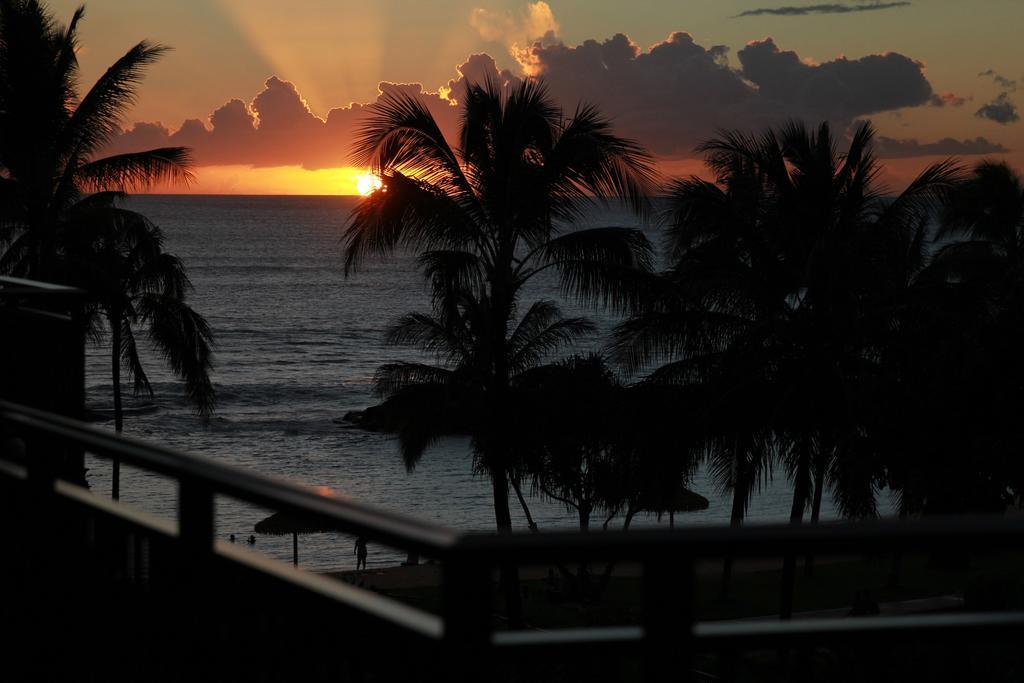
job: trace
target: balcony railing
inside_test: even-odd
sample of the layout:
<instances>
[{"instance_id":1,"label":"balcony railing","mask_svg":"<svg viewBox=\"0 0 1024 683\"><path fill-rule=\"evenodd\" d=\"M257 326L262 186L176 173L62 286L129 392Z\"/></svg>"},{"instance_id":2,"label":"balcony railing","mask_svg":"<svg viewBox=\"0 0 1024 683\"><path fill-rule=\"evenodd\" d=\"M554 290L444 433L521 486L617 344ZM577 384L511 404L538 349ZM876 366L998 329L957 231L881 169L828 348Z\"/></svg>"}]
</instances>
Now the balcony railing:
<instances>
[{"instance_id":1,"label":"balcony railing","mask_svg":"<svg viewBox=\"0 0 1024 683\"><path fill-rule=\"evenodd\" d=\"M524 661L532 653L556 650L559 657L570 657L573 649L631 652L642 662L644 680L677 680L692 669L695 654L716 651L724 660L745 649L781 648L795 650L862 639L890 640L902 636L979 638L984 631L1010 632L1024 627L1023 612L963 613L786 621L698 622L694 615L694 566L700 559L728 557L774 557L812 553L818 556L923 551L1022 549L1024 519L940 520L798 527L702 528L596 533L551 533L504 536L460 533L355 503L321 496L300 487L198 457L124 437L39 410L4 402L0 406L5 527L17 540L15 562L7 562L5 587L24 596L50 595L46 602L72 623L80 623L67 608L87 609L101 591L121 591L113 604L124 608L126 596L161 596L162 614L143 616L140 628L163 619L185 630L174 639L206 653L203 665L213 671L248 671L248 663L223 656L240 646L230 628L275 644L325 628L339 639L325 645L324 656L362 656L371 651L384 671L403 668L401 659L416 652L418 671L439 667L448 680L498 680L502 662ZM429 613L372 591L292 567L215 538L215 496L225 496L316 521L328 527L439 561L442 567L441 614ZM636 625L544 631L496 630L493 613L494 569L503 565L547 565L580 561L628 562L642 566L642 622ZM176 520L157 519L57 477L45 449L60 443L159 474L176 481L179 494ZM224 614L222 603L264 620L263 626ZM346 647L373 632L374 648ZM84 572L92 582L57 578L69 572ZM154 645L129 638L135 651L149 652ZM389 660L376 637L397 648Z\"/></svg>"}]
</instances>

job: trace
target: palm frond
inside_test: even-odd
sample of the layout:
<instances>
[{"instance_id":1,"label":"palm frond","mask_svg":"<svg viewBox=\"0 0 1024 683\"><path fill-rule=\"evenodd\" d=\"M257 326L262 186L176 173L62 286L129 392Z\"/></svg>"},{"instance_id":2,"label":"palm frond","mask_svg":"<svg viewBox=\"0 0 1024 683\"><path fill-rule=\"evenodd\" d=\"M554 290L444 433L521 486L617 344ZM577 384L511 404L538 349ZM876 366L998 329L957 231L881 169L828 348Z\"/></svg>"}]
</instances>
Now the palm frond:
<instances>
[{"instance_id":1,"label":"palm frond","mask_svg":"<svg viewBox=\"0 0 1024 683\"><path fill-rule=\"evenodd\" d=\"M119 354L122 366L127 375L127 379L133 384L133 393L137 396L145 391L151 399L153 395L153 391L147 375L143 367L139 356L134 333L129 320L124 316L120 322L120 347Z\"/></svg>"},{"instance_id":2,"label":"palm frond","mask_svg":"<svg viewBox=\"0 0 1024 683\"><path fill-rule=\"evenodd\" d=\"M376 101L356 132L352 145L351 158L354 164L370 167L380 177L398 174L414 177L423 182L435 186L444 193L459 200L465 209L471 209L475 205L473 192L456 155L445 138L432 114L419 98L404 92L388 92Z\"/></svg>"},{"instance_id":3,"label":"palm frond","mask_svg":"<svg viewBox=\"0 0 1024 683\"><path fill-rule=\"evenodd\" d=\"M343 237L345 250L345 273L350 275L368 255L387 255L400 246L416 246L430 250L461 250L474 242L481 236L473 218L463 207L441 188L396 171L382 177L383 188L362 200L353 211Z\"/></svg>"},{"instance_id":4,"label":"palm frond","mask_svg":"<svg viewBox=\"0 0 1024 683\"><path fill-rule=\"evenodd\" d=\"M421 313L410 313L403 316L395 323L388 328L385 334L385 344L397 346L412 346L437 355L442 360L449 363L463 361L472 356L472 351L468 345L464 330L459 328L455 321L443 321Z\"/></svg>"},{"instance_id":5,"label":"palm frond","mask_svg":"<svg viewBox=\"0 0 1024 683\"><path fill-rule=\"evenodd\" d=\"M136 92L146 68L168 51L168 47L143 41L133 47L107 70L80 101L63 132L60 149L72 159L83 159L97 151L118 133L123 116L136 101Z\"/></svg>"},{"instance_id":6,"label":"palm frond","mask_svg":"<svg viewBox=\"0 0 1024 683\"><path fill-rule=\"evenodd\" d=\"M193 164L190 149L182 147L168 147L133 153L122 154L99 159L82 164L74 173L74 179L78 187L88 191L100 192L106 190L112 190L124 192L140 192L159 184L176 183L187 185L195 180L191 170Z\"/></svg>"},{"instance_id":7,"label":"palm frond","mask_svg":"<svg viewBox=\"0 0 1024 683\"><path fill-rule=\"evenodd\" d=\"M206 320L179 298L161 293L144 293L135 298L135 304L141 324L148 325L149 337L175 374L185 382L186 395L198 414L205 417L211 413L217 401L210 377L212 366L212 334Z\"/></svg>"},{"instance_id":8,"label":"palm frond","mask_svg":"<svg viewBox=\"0 0 1024 683\"><path fill-rule=\"evenodd\" d=\"M658 175L653 164L653 158L634 141L614 135L609 121L591 105L580 105L562 131L544 161L544 183L552 194L553 215L561 219L573 219L579 217L586 198L622 198L629 207L642 216L648 216L651 210L649 200L658 186Z\"/></svg>"},{"instance_id":9,"label":"palm frond","mask_svg":"<svg viewBox=\"0 0 1024 683\"><path fill-rule=\"evenodd\" d=\"M456 292L480 292L483 287L486 274L480 258L472 252L457 250L431 250L421 254L418 260L426 278L431 282L435 304L440 304L444 301L449 301L456 297Z\"/></svg>"},{"instance_id":10,"label":"palm frond","mask_svg":"<svg viewBox=\"0 0 1024 683\"><path fill-rule=\"evenodd\" d=\"M593 323L583 318L562 318L557 304L548 300L540 300L533 303L524 315L509 338L509 365L514 373L520 373L534 366L546 357L562 348L575 342L584 336L593 333L596 329Z\"/></svg>"},{"instance_id":11,"label":"palm frond","mask_svg":"<svg viewBox=\"0 0 1024 683\"><path fill-rule=\"evenodd\" d=\"M407 389L412 386L430 384L450 384L456 375L452 370L436 366L409 362L397 362L381 365L376 371L374 377L374 385L378 394L385 397L391 396Z\"/></svg>"}]
</instances>

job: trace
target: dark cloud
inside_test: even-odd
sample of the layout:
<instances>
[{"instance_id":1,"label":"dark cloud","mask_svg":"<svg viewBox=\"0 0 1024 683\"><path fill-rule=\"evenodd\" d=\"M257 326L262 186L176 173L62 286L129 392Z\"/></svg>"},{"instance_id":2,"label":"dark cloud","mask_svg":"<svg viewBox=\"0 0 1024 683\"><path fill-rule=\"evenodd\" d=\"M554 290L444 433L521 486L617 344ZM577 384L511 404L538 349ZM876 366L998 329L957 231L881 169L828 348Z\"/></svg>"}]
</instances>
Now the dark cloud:
<instances>
[{"instance_id":1,"label":"dark cloud","mask_svg":"<svg viewBox=\"0 0 1024 683\"><path fill-rule=\"evenodd\" d=\"M770 15L775 16L805 16L815 14L841 14L883 10L909 6L912 2L900 1L898 2L875 2L868 4L833 3L802 6L786 6L774 8L759 8L745 11L738 14L735 18Z\"/></svg>"},{"instance_id":2,"label":"dark cloud","mask_svg":"<svg viewBox=\"0 0 1024 683\"><path fill-rule=\"evenodd\" d=\"M525 74L542 78L556 100L570 111L581 101L599 106L622 134L635 138L654 153L667 158L692 158L694 147L724 128L759 129L794 117L810 121L829 120L841 131L857 118L905 107L962 104L964 99L950 93L936 94L924 75L922 63L895 52L852 59L842 57L819 64L808 63L793 51L781 50L770 38L750 43L738 52L738 65L731 65L727 46L701 46L687 33L677 32L644 51L623 34L570 46L556 40L538 41L514 52ZM350 141L373 102L351 104L330 110L324 117L311 110L293 83L272 76L250 102L232 98L203 120L193 118L174 131L158 123L137 123L113 141L113 153L165 145L193 146L199 165L245 164L255 166L300 165L311 170L347 165ZM433 93L419 84L380 83L380 95L397 90L417 95L435 115L445 133L455 136L458 118L457 103L467 82L515 82L520 76L497 68L491 56L478 53L459 66L457 76Z\"/></svg>"},{"instance_id":3,"label":"dark cloud","mask_svg":"<svg viewBox=\"0 0 1024 683\"><path fill-rule=\"evenodd\" d=\"M878 157L885 158L908 158L926 156L961 156L995 154L1006 153L1011 151L1001 144L992 142L983 137L978 137L974 139L959 140L952 138L947 138L931 143L923 143L913 139L896 139L883 136L878 136L875 141L875 152Z\"/></svg>"},{"instance_id":4,"label":"dark cloud","mask_svg":"<svg viewBox=\"0 0 1024 683\"><path fill-rule=\"evenodd\" d=\"M1005 91L1012 92L1016 91L1017 81L1008 78L996 72L992 68L985 71L980 73L979 72L979 77L991 77L994 83L999 86Z\"/></svg>"},{"instance_id":5,"label":"dark cloud","mask_svg":"<svg viewBox=\"0 0 1024 683\"><path fill-rule=\"evenodd\" d=\"M993 81L998 85L1008 90L1015 91L1016 89L1016 81L1007 78L1000 75L995 75Z\"/></svg>"},{"instance_id":6,"label":"dark cloud","mask_svg":"<svg viewBox=\"0 0 1024 683\"><path fill-rule=\"evenodd\" d=\"M1011 101L1007 92L1001 93L992 101L978 109L975 114L976 117L987 119L1000 124L1004 125L1018 121L1020 118L1016 105Z\"/></svg>"},{"instance_id":7,"label":"dark cloud","mask_svg":"<svg viewBox=\"0 0 1024 683\"><path fill-rule=\"evenodd\" d=\"M923 72L924 64L896 52L866 56L858 59L840 58L819 64L808 64L792 51L780 50L770 38L750 43L738 53L742 76L758 86L760 95L766 99L781 104L798 116L811 119L845 120L861 115L931 103L934 92Z\"/></svg>"}]
</instances>

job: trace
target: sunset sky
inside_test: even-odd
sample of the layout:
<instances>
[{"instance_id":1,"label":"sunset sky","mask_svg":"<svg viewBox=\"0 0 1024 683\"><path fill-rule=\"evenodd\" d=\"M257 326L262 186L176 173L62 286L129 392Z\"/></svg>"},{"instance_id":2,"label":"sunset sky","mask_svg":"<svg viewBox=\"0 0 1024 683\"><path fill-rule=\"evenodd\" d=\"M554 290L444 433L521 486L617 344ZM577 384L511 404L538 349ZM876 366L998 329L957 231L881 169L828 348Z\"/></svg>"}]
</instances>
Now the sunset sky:
<instances>
[{"instance_id":1,"label":"sunset sky","mask_svg":"<svg viewBox=\"0 0 1024 683\"><path fill-rule=\"evenodd\" d=\"M446 130L455 131L460 78L541 76L568 111L581 99L601 105L622 134L636 138L656 154L666 175L701 171L692 148L720 127L760 128L794 116L813 122L826 118L842 128L868 118L879 128L878 153L886 159L886 179L895 189L932 160L954 153L969 161L991 155L1024 169L1024 128L1019 109L1024 100L1024 54L1018 38L1024 15L1022 0L930 0L821 3L817 0L552 0L545 2L381 0L375 2L339 0L180 0L160 3L131 0L91 0L81 28L83 85L90 83L133 44L144 37L175 49L151 70L113 152L180 143L194 148L199 167L193 193L353 194L362 171L347 165L348 140L364 109L383 89L398 87L421 93ZM79 2L50 1L50 7L65 22Z\"/></svg>"}]
</instances>

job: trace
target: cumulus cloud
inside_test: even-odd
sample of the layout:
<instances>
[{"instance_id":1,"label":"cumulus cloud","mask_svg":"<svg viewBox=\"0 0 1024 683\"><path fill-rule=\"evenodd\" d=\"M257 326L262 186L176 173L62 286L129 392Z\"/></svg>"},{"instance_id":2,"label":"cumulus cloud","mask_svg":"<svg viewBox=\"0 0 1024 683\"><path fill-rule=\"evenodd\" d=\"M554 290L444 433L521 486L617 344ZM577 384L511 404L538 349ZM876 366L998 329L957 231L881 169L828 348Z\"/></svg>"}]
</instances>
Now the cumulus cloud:
<instances>
[{"instance_id":1,"label":"cumulus cloud","mask_svg":"<svg viewBox=\"0 0 1024 683\"><path fill-rule=\"evenodd\" d=\"M813 119L845 120L860 115L932 103L933 89L924 74L924 64L896 52L870 55L855 60L842 57L819 64L807 63L792 51L779 49L771 38L750 43L738 53L742 75L758 86L761 97L782 104L802 117Z\"/></svg>"},{"instance_id":2,"label":"cumulus cloud","mask_svg":"<svg viewBox=\"0 0 1024 683\"><path fill-rule=\"evenodd\" d=\"M785 6L774 8L757 8L739 13L735 18L770 15L775 16L805 16L815 14L841 14L883 10L911 6L911 2L900 1L896 2L874 2L867 4L832 3L803 6Z\"/></svg>"},{"instance_id":3,"label":"cumulus cloud","mask_svg":"<svg viewBox=\"0 0 1024 683\"><path fill-rule=\"evenodd\" d=\"M692 159L695 147L723 128L760 129L795 117L814 122L827 119L841 131L858 118L905 107L963 104L963 97L934 93L921 63L898 53L838 59L817 64L802 59L796 52L780 49L771 38L750 43L738 52L738 65L730 64L729 49L724 45L702 46L688 33L677 32L645 50L620 33L604 41L588 40L574 47L557 40L538 40L513 52L521 66L520 74L498 69L491 55L474 54L458 67L455 77L431 91L421 84L380 83L378 96L400 91L418 96L437 117L444 133L454 136L457 129L459 100L467 82L513 83L526 76L541 77L554 97L570 114L580 101L595 105L613 121L618 132L633 138L664 159ZM166 145L193 146L199 165L246 164L256 166L300 165L310 170L348 165L349 144L374 100L335 108L323 115L313 111L294 84L275 76L251 100L231 99L204 118L188 120L176 131L158 123L137 123L116 138L110 151L119 152ZM535 3L531 32L558 26L545 3ZM485 14L502 39L524 34Z\"/></svg>"},{"instance_id":4,"label":"cumulus cloud","mask_svg":"<svg viewBox=\"0 0 1024 683\"><path fill-rule=\"evenodd\" d=\"M511 49L519 49L521 46L531 44L536 41L549 42L557 39L560 27L548 2L539 1L528 4L523 12L515 13L508 11L502 12L478 8L473 9L470 16L470 23L485 41L502 43Z\"/></svg>"},{"instance_id":5,"label":"cumulus cloud","mask_svg":"<svg viewBox=\"0 0 1024 683\"><path fill-rule=\"evenodd\" d=\"M248 104L238 99L230 100L210 114L205 121L194 119L185 121L179 129L173 130L159 123L140 122L122 132L112 143L109 152L118 153L162 146L187 146L193 148L197 165L244 164L259 167L293 165L312 170L338 167L348 164L349 145L371 103L355 103L330 110L325 117L316 116L293 84L274 76L266 81L263 89ZM390 93L403 92L417 96L431 111L446 134L453 135L458 125L454 94L463 90L466 80L465 70L474 81L488 78L498 83L509 76L509 72L499 72L491 58L485 55L474 55L459 67L459 75L439 92L428 92L419 84L379 83L378 98Z\"/></svg>"},{"instance_id":6,"label":"cumulus cloud","mask_svg":"<svg viewBox=\"0 0 1024 683\"><path fill-rule=\"evenodd\" d=\"M1016 104L1010 100L1008 92L1002 92L992 101L978 109L975 113L975 117L986 119L1004 125L1018 121L1020 118Z\"/></svg>"},{"instance_id":7,"label":"cumulus cloud","mask_svg":"<svg viewBox=\"0 0 1024 683\"><path fill-rule=\"evenodd\" d=\"M983 137L978 137L974 139L959 140L947 137L933 143L923 143L913 139L896 139L879 135L875 140L875 152L878 157L885 158L908 158L926 156L963 156L1008 153L1010 150L1001 144L992 142Z\"/></svg>"}]
</instances>

